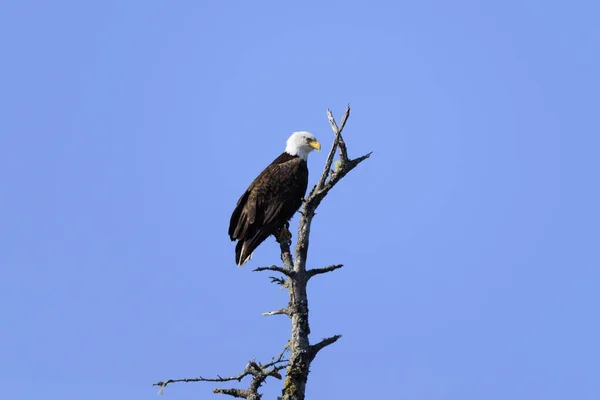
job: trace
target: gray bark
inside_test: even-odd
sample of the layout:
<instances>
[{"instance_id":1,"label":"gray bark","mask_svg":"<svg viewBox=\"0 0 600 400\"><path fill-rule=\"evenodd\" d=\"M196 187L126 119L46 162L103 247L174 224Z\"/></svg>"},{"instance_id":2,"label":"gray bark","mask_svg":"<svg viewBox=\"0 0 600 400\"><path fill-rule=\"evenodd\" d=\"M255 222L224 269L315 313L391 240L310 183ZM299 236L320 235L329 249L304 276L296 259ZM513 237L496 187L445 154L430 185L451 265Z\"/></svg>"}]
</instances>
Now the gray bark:
<instances>
[{"instance_id":1,"label":"gray bark","mask_svg":"<svg viewBox=\"0 0 600 400\"><path fill-rule=\"evenodd\" d=\"M371 153L354 160L348 159L346 146L342 136L341 132L349 116L350 108L348 107L338 128L331 112L328 109L328 117L335 135L333 145L328 155L325 167L318 184L314 187L304 203L301 212L294 258L292 258L289 247L284 243L280 243L284 265L292 266L293 273L287 273L288 279L288 287L290 298L287 313L292 320L289 363L282 393L282 400L304 400L305 392L310 366L316 355L321 349L337 341L342 335L336 335L325 339L314 345L310 344L309 336L310 332L307 287L308 280L315 275L333 271L342 267L338 265L310 270L306 270L311 225L316 209L335 184L360 163L369 157ZM340 156L339 168L334 171L330 171L333 159L338 149Z\"/></svg>"}]
</instances>

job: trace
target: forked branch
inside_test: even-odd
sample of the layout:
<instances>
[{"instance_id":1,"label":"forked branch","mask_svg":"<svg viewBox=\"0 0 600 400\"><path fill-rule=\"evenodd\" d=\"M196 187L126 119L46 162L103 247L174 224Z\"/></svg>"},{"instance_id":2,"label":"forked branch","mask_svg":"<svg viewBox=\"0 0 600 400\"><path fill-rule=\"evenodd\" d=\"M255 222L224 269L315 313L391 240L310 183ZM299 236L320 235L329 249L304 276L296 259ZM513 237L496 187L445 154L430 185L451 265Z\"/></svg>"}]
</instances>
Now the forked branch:
<instances>
[{"instance_id":1,"label":"forked branch","mask_svg":"<svg viewBox=\"0 0 600 400\"><path fill-rule=\"evenodd\" d=\"M279 372L287 367L288 360L284 359L285 354L289 348L289 342L277 357L272 359L269 363L265 364L258 363L253 360L248 362L243 372L238 375L224 378L220 376L213 378L208 378L200 377L194 378L172 379L155 383L153 386L160 386L158 394L161 396L164 390L169 384L181 382L223 382L240 381L248 376L253 376L248 389L240 389L236 388L226 389L214 389L214 393L230 395L230 396L252 400L257 400L261 398L261 394L257 393L260 387L268 377L274 377L277 379L283 379Z\"/></svg>"},{"instance_id":2,"label":"forked branch","mask_svg":"<svg viewBox=\"0 0 600 400\"><path fill-rule=\"evenodd\" d=\"M350 114L350 109L349 104L342 118L339 128L335 120L332 113L328 108L327 113L328 119L336 137L338 139L338 143L340 158L342 165L348 161L347 149L343 137L340 135L343 129Z\"/></svg>"},{"instance_id":3,"label":"forked branch","mask_svg":"<svg viewBox=\"0 0 600 400\"><path fill-rule=\"evenodd\" d=\"M333 160L337 149L341 142L344 148L344 155L347 159L347 154L345 144L341 135L341 133L350 114L350 106L348 105L342 118L342 123L340 128L338 128L332 113L328 108L327 115L333 129L335 125L334 131L334 135L335 135L333 143L329 153L328 154L323 172L315 188L311 192L311 196L315 190L319 190L323 188L325 184L326 180L330 173Z\"/></svg>"}]
</instances>

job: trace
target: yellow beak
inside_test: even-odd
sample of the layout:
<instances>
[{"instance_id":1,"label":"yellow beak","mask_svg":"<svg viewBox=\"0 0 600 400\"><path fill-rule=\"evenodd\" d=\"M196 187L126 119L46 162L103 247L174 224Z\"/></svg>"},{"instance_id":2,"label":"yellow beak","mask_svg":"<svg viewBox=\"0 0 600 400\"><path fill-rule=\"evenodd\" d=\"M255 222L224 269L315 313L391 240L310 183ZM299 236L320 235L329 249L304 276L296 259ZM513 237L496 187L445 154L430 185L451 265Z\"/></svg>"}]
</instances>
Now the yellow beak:
<instances>
[{"instance_id":1,"label":"yellow beak","mask_svg":"<svg viewBox=\"0 0 600 400\"><path fill-rule=\"evenodd\" d=\"M308 143L310 147L319 151L321 150L321 144L316 140L315 140Z\"/></svg>"}]
</instances>

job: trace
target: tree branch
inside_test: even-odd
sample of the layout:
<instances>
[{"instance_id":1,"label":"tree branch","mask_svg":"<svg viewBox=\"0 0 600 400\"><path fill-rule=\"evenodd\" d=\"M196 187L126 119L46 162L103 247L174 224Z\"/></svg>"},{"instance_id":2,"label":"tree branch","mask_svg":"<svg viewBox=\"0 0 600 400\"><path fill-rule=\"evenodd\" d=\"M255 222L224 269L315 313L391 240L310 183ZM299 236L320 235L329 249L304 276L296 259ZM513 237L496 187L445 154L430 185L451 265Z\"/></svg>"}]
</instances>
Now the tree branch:
<instances>
[{"instance_id":1,"label":"tree branch","mask_svg":"<svg viewBox=\"0 0 600 400\"><path fill-rule=\"evenodd\" d=\"M278 315L282 314L289 315L289 312L287 308L284 308L279 310L268 312L262 313L261 316L269 316Z\"/></svg>"},{"instance_id":2,"label":"tree branch","mask_svg":"<svg viewBox=\"0 0 600 400\"><path fill-rule=\"evenodd\" d=\"M330 337L322 340L318 343L314 345L310 346L309 352L309 356L311 361L316 357L317 353L325 347L334 343L340 338L343 336L341 335L337 335Z\"/></svg>"},{"instance_id":3,"label":"tree branch","mask_svg":"<svg viewBox=\"0 0 600 400\"><path fill-rule=\"evenodd\" d=\"M218 394L222 394L229 395L236 398L243 398L248 399L251 394L249 390L247 389L237 389L233 388L229 389L221 389L217 388L213 390L213 393Z\"/></svg>"},{"instance_id":4,"label":"tree branch","mask_svg":"<svg viewBox=\"0 0 600 400\"><path fill-rule=\"evenodd\" d=\"M266 267L259 267L253 270L253 272L268 271L274 271L279 272L289 277L293 276L293 271L289 269L283 268L273 265L272 266Z\"/></svg>"},{"instance_id":5,"label":"tree branch","mask_svg":"<svg viewBox=\"0 0 600 400\"><path fill-rule=\"evenodd\" d=\"M341 135L343 129L350 114L350 106L348 105L344 114L340 128L338 128L332 113L328 108L327 115L335 136L332 146L328 154L323 172L316 186L311 191L309 198L316 189L318 191L324 187L326 180L330 173L334 156L339 145L343 146L343 157L342 154L342 147L340 147L340 155L343 161L347 160L347 153L345 144Z\"/></svg>"},{"instance_id":6,"label":"tree branch","mask_svg":"<svg viewBox=\"0 0 600 400\"><path fill-rule=\"evenodd\" d=\"M245 370L244 372L236 376L229 377L225 378L219 376L216 378L207 378L201 377L193 378L171 379L164 381L157 382L152 386L160 386L161 389L172 383L178 383L182 382L186 383L193 382L218 382L241 381L245 377L251 374L249 371Z\"/></svg>"},{"instance_id":7,"label":"tree branch","mask_svg":"<svg viewBox=\"0 0 600 400\"><path fill-rule=\"evenodd\" d=\"M288 286L287 281L284 279L276 277L270 276L269 278L271 279L271 283L275 283L279 285L287 288Z\"/></svg>"},{"instance_id":8,"label":"tree branch","mask_svg":"<svg viewBox=\"0 0 600 400\"><path fill-rule=\"evenodd\" d=\"M356 167L357 165L371 156L372 152L370 152L366 154L351 161L352 165L352 169L351 167L347 172Z\"/></svg>"},{"instance_id":9,"label":"tree branch","mask_svg":"<svg viewBox=\"0 0 600 400\"><path fill-rule=\"evenodd\" d=\"M347 149L341 133L343 129L350 114L350 106L348 105L342 119L341 123L339 127L335 121L332 113L328 108L327 113L328 119L336 137L338 141L338 145L340 153L340 158L343 166L348 160Z\"/></svg>"},{"instance_id":10,"label":"tree branch","mask_svg":"<svg viewBox=\"0 0 600 400\"><path fill-rule=\"evenodd\" d=\"M309 199L313 194L314 192L322 189L331 170L331 166L338 146L339 140L339 135L334 140L331 148L328 154L323 172L316 186L314 186L309 195Z\"/></svg>"},{"instance_id":11,"label":"tree branch","mask_svg":"<svg viewBox=\"0 0 600 400\"><path fill-rule=\"evenodd\" d=\"M253 376L248 389L214 389L214 393L230 395L234 397L243 398L250 400L258 400L263 396L257 392L260 387L269 376L274 377L278 379L282 379L279 371L287 367L288 360L284 360L284 356L289 347L289 341L281 353L275 358L267 364L263 365L254 361L249 361L246 365L244 370L240 375L225 378L218 376L215 378L205 378L201 377L195 378L172 379L155 383L153 386L160 386L158 394L161 396L166 386L172 383L185 382L221 382L240 381L247 376Z\"/></svg>"},{"instance_id":12,"label":"tree branch","mask_svg":"<svg viewBox=\"0 0 600 400\"><path fill-rule=\"evenodd\" d=\"M321 274L322 274L334 271L343 267L343 265L339 264L337 265L332 265L327 267L321 268L312 269L307 271L307 278L309 279L316 275Z\"/></svg>"},{"instance_id":13,"label":"tree branch","mask_svg":"<svg viewBox=\"0 0 600 400\"><path fill-rule=\"evenodd\" d=\"M288 351L290 347L290 343L288 340L288 342L280 354L275 358L273 358L271 362L264 365L262 368L268 368L282 362L287 362L287 360L284 360L284 356L287 351Z\"/></svg>"},{"instance_id":14,"label":"tree branch","mask_svg":"<svg viewBox=\"0 0 600 400\"><path fill-rule=\"evenodd\" d=\"M341 164L339 169L335 172L321 189L317 190L317 186L314 187L306 203L314 203L314 206L311 204L313 213L323 199L334 186L346 175L362 162L371 156L372 152L370 152L356 159L348 160L345 164Z\"/></svg>"}]
</instances>

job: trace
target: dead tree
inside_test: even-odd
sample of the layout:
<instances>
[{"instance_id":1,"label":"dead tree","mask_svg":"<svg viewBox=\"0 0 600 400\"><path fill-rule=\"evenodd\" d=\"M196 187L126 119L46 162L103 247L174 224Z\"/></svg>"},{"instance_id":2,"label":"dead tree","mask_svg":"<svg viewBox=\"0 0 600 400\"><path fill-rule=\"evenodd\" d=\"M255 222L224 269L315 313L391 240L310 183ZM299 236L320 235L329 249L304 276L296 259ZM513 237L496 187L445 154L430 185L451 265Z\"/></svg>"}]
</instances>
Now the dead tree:
<instances>
[{"instance_id":1,"label":"dead tree","mask_svg":"<svg viewBox=\"0 0 600 400\"><path fill-rule=\"evenodd\" d=\"M289 293L289 302L286 308L261 314L266 316L277 315L286 315L292 320L291 338L281 353L265 365L254 361L249 361L241 374L232 377L171 379L153 384L160 387L159 395L168 384L179 382L219 382L240 381L246 377L252 376L248 389L214 389L214 393L226 394L238 398L257 400L263 396L257 391L269 376L282 379L280 372L286 368L286 375L280 400L304 400L305 390L310 365L320 350L338 340L342 335L335 335L324 339L312 345L309 340L310 331L307 292L307 283L312 277L339 269L342 264L306 270L306 266L311 224L316 210L331 189L347 174L372 154L370 153L352 160L348 156L346 144L341 134L350 114L350 107L348 106L338 127L331 110L327 110L327 115L334 134L333 145L327 157L324 170L318 182L312 189L303 203L295 250L293 256L290 248L291 242L283 240L279 241L283 266L271 266L257 268L253 271L273 271L281 274L281 277L270 277L272 282L285 287ZM335 155L339 152L339 160L333 162Z\"/></svg>"}]
</instances>

